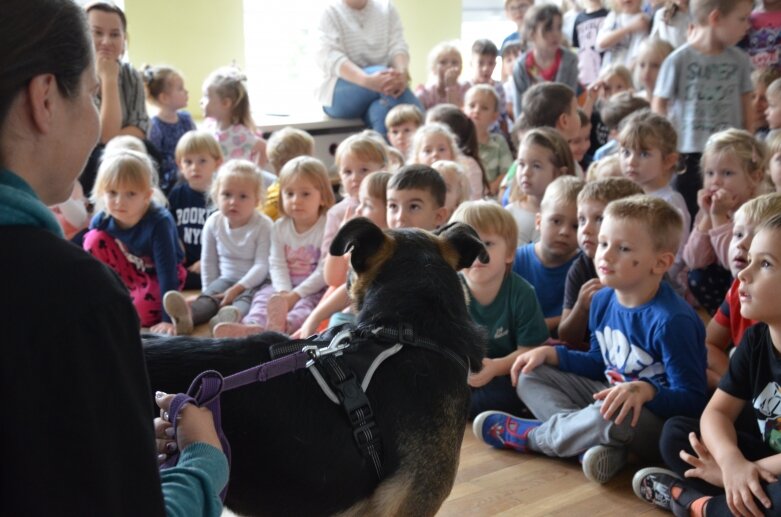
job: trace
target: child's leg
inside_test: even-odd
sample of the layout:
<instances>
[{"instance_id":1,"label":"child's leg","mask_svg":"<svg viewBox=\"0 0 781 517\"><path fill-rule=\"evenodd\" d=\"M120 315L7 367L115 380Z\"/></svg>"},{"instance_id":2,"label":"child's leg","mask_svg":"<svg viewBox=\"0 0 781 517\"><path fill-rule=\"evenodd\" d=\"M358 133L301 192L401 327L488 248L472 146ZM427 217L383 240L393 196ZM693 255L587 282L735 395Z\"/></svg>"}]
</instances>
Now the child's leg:
<instances>
[{"instance_id":1,"label":"child's leg","mask_svg":"<svg viewBox=\"0 0 781 517\"><path fill-rule=\"evenodd\" d=\"M242 318L249 313L252 302L255 295L259 290L259 287L252 288L254 289L245 290L242 294L235 298L232 304L239 312Z\"/></svg>"},{"instance_id":2,"label":"child's leg","mask_svg":"<svg viewBox=\"0 0 781 517\"><path fill-rule=\"evenodd\" d=\"M149 327L162 321L163 309L162 299L163 293L160 292L160 286L156 275L143 273L147 276L148 280L139 283L130 290L131 297L141 320L142 327ZM186 277L186 270L180 263L177 267L178 289L183 287Z\"/></svg>"},{"instance_id":3,"label":"child's leg","mask_svg":"<svg viewBox=\"0 0 781 517\"><path fill-rule=\"evenodd\" d=\"M234 285L236 282L222 277L210 283L196 299L192 303L190 307L192 315L193 325L199 325L208 321L220 310L220 300L214 296L221 293Z\"/></svg>"},{"instance_id":4,"label":"child's leg","mask_svg":"<svg viewBox=\"0 0 781 517\"><path fill-rule=\"evenodd\" d=\"M473 419L479 414L485 411L500 411L525 418L531 417L528 410L521 401L517 395L515 389L512 385L509 375L505 375L496 377L482 387L471 389L471 394L469 414L469 419Z\"/></svg>"},{"instance_id":5,"label":"child's leg","mask_svg":"<svg viewBox=\"0 0 781 517\"><path fill-rule=\"evenodd\" d=\"M529 435L529 449L551 456L566 457L576 456L594 446L629 447L644 455L656 450L663 421L644 408L636 428L630 427L631 413L619 426L611 420L605 420L600 413L601 402L593 403L593 393L605 388L606 384L543 365L537 368L530 374L520 375L517 389L522 401L543 424Z\"/></svg>"},{"instance_id":6,"label":"child's leg","mask_svg":"<svg viewBox=\"0 0 781 517\"><path fill-rule=\"evenodd\" d=\"M291 334L300 328L303 323L312 312L323 297L325 291L320 291L320 292L309 295L300 299L287 314L287 332Z\"/></svg>"},{"instance_id":7,"label":"child's leg","mask_svg":"<svg viewBox=\"0 0 781 517\"><path fill-rule=\"evenodd\" d=\"M129 289L133 289L136 285L145 281L145 274L139 271L125 256L116 240L109 233L99 230L93 230L86 233L83 240L83 248L98 260L105 264L117 273L122 281Z\"/></svg>"},{"instance_id":8,"label":"child's leg","mask_svg":"<svg viewBox=\"0 0 781 517\"><path fill-rule=\"evenodd\" d=\"M681 450L693 455L695 454L689 441L689 434L693 432L700 436L699 419L679 416L670 418L665 424L660 438L659 445L662 457L669 468L679 476L683 477L685 471L693 467L680 458L679 454ZM756 421L745 423L749 425L737 425L742 420L738 420L736 424L737 443L739 449L748 460L755 461L775 453L765 444L756 427ZM706 495L714 495L723 494L723 489L696 478L688 478L685 484Z\"/></svg>"},{"instance_id":9,"label":"child's leg","mask_svg":"<svg viewBox=\"0 0 781 517\"><path fill-rule=\"evenodd\" d=\"M267 283L260 287L253 296L252 302L249 310L245 317L243 318L242 323L252 325L259 325L265 328L267 320L267 307L269 298L274 294L275 290L271 283Z\"/></svg>"}]
</instances>

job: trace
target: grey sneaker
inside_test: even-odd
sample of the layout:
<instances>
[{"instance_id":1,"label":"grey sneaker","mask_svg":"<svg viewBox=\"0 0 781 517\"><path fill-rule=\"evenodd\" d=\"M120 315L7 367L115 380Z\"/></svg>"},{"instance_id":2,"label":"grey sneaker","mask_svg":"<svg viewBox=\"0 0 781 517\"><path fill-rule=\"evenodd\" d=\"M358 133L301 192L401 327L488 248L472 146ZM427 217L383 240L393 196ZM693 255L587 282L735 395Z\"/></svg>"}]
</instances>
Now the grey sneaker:
<instances>
[{"instance_id":1,"label":"grey sneaker","mask_svg":"<svg viewBox=\"0 0 781 517\"><path fill-rule=\"evenodd\" d=\"M634 476L632 482L632 487L635 495L641 499L668 511L672 511L672 498L670 492L674 484L680 481L680 477L672 471L658 467L649 467L639 470Z\"/></svg>"},{"instance_id":2,"label":"grey sneaker","mask_svg":"<svg viewBox=\"0 0 781 517\"><path fill-rule=\"evenodd\" d=\"M584 454L582 460L582 469L585 476L589 480L597 483L604 484L615 476L627 463L627 450L623 447L614 447L598 445L588 449Z\"/></svg>"},{"instance_id":3,"label":"grey sneaker","mask_svg":"<svg viewBox=\"0 0 781 517\"><path fill-rule=\"evenodd\" d=\"M163 307L171 319L175 327L177 335L188 335L192 333L194 327L190 308L182 294L177 291L167 291L163 298Z\"/></svg>"},{"instance_id":4,"label":"grey sneaker","mask_svg":"<svg viewBox=\"0 0 781 517\"><path fill-rule=\"evenodd\" d=\"M238 309L232 306L226 306L221 308L220 308L217 314L209 320L210 333L213 335L216 326L221 323L237 323L241 320L241 315Z\"/></svg>"}]
</instances>

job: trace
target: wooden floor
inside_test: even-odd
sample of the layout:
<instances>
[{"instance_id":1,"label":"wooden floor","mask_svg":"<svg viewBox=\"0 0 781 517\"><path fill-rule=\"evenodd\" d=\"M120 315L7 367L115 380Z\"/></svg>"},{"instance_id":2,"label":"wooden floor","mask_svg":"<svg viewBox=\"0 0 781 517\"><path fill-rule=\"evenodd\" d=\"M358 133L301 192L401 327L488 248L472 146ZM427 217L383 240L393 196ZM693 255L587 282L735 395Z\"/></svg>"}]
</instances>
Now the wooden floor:
<instances>
[{"instance_id":1,"label":"wooden floor","mask_svg":"<svg viewBox=\"0 0 781 517\"><path fill-rule=\"evenodd\" d=\"M475 438L469 425L465 432L458 473L453 491L443 505L437 516L521 516L526 517L558 515L570 517L586 516L590 517L639 515L667 517L671 515L639 500L633 493L631 487L632 475L640 466L630 464L619 476L604 485L599 485L586 480L579 465L575 462L548 458L536 455L527 455L493 449ZM225 510L222 517L235 517L231 511Z\"/></svg>"},{"instance_id":2,"label":"wooden floor","mask_svg":"<svg viewBox=\"0 0 781 517\"><path fill-rule=\"evenodd\" d=\"M671 515L641 501L631 491L631 477L640 466L629 465L619 476L602 486L586 480L577 462L549 458L537 455L528 455L494 449L475 438L469 425L465 432L459 468L453 491L440 510L438 516L472 516L515 515L527 517L549 515L576 516L623 516L635 514L654 516Z\"/></svg>"}]
</instances>

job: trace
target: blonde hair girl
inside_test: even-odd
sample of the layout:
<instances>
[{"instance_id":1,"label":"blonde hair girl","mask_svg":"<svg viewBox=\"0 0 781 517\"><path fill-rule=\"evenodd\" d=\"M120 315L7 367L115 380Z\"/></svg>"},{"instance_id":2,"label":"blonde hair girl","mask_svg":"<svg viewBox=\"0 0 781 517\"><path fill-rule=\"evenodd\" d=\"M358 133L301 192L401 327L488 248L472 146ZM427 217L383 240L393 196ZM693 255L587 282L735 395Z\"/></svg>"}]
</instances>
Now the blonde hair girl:
<instances>
[{"instance_id":1,"label":"blonde hair girl","mask_svg":"<svg viewBox=\"0 0 781 517\"><path fill-rule=\"evenodd\" d=\"M742 204L760 194L766 160L766 146L745 130L729 129L712 135L707 141L701 158L700 167L703 179L703 187L697 193L698 212L683 254L684 260L689 268L689 286L696 299L711 313L717 309L731 283L728 252L733 226L732 215Z\"/></svg>"},{"instance_id":2,"label":"blonde hair girl","mask_svg":"<svg viewBox=\"0 0 781 517\"><path fill-rule=\"evenodd\" d=\"M128 288L142 327L150 327L153 332L170 332L172 328L169 318L162 311L162 294L168 291L175 291L183 287L186 271L182 264L184 257L183 249L179 244L175 222L164 204L165 198L156 186L156 174L148 156L137 151L117 149L103 156L91 197L97 211L83 240L83 248L116 272Z\"/></svg>"},{"instance_id":3,"label":"blonde hair girl","mask_svg":"<svg viewBox=\"0 0 781 517\"><path fill-rule=\"evenodd\" d=\"M510 202L506 207L516 219L519 232L519 245L537 241L539 237L535 222L535 214L539 211L542 198L548 185L561 175L575 175L575 162L568 144L556 129L546 127L533 129L525 133L519 148L517 173L510 194Z\"/></svg>"},{"instance_id":4,"label":"blonde hair girl","mask_svg":"<svg viewBox=\"0 0 781 517\"><path fill-rule=\"evenodd\" d=\"M264 191L261 171L254 163L244 160L229 160L220 167L210 189L210 195L218 210L210 215L202 230L201 281L204 288L200 296L189 306L180 292L167 292L164 298L164 308L174 322L176 334L189 334L194 326L208 321L212 332L220 322L238 322L249 310L253 295L266 280L269 269L269 255L272 221L256 209L262 205Z\"/></svg>"},{"instance_id":5,"label":"blonde hair girl","mask_svg":"<svg viewBox=\"0 0 781 517\"><path fill-rule=\"evenodd\" d=\"M160 165L160 187L167 195L178 180L178 172L175 156L176 147L180 138L189 131L196 129L196 125L187 111L179 111L187 106L188 98L188 92L184 86L184 80L180 73L170 67L164 66L153 67L145 66L142 73L147 91L147 96L150 102L158 107L159 111L155 116L151 117L150 126L147 137L163 155Z\"/></svg>"},{"instance_id":6,"label":"blonde hair girl","mask_svg":"<svg viewBox=\"0 0 781 517\"><path fill-rule=\"evenodd\" d=\"M210 74L204 82L201 103L207 121L206 128L214 134L221 146L226 160L233 159L244 159L262 165L266 162L265 151L266 143L259 134L251 115L250 103L245 84L246 78L237 68L225 67L216 70Z\"/></svg>"},{"instance_id":7,"label":"blonde hair girl","mask_svg":"<svg viewBox=\"0 0 781 517\"><path fill-rule=\"evenodd\" d=\"M328 252L331 243L339 227L347 220L354 216L359 203L358 197L361 183L368 174L386 168L388 159L386 145L370 134L365 132L360 134L350 136L338 145L335 156L335 163L338 169L344 198L328 211L325 234L322 242L321 253L326 259L324 275L329 286L336 287L346 282L347 268L347 263L344 257L330 256Z\"/></svg>"},{"instance_id":8,"label":"blonde hair girl","mask_svg":"<svg viewBox=\"0 0 781 517\"><path fill-rule=\"evenodd\" d=\"M661 65L667 56L673 52L674 48L669 42L657 37L651 37L643 42L639 47L634 69L635 75L635 82L640 90L637 94L644 98L650 103L652 100L654 90Z\"/></svg>"},{"instance_id":9,"label":"blonde hair girl","mask_svg":"<svg viewBox=\"0 0 781 517\"><path fill-rule=\"evenodd\" d=\"M438 43L428 54L428 59L430 78L426 85L419 85L415 90L415 94L425 110L438 104L449 103L459 107L463 106L465 94L469 87L469 83L458 81L463 66L461 53L458 48L458 42L448 42Z\"/></svg>"},{"instance_id":10,"label":"blonde hair girl","mask_svg":"<svg viewBox=\"0 0 781 517\"><path fill-rule=\"evenodd\" d=\"M320 300L325 290L326 285L323 275L323 256L320 252L326 221L325 214L335 200L326 168L318 159L306 156L299 156L287 162L280 171L281 217L274 223L271 235L270 273L271 283L264 286L253 297L251 309L240 324L222 323L214 330L217 337L249 335L267 330L291 334L298 329Z\"/></svg>"},{"instance_id":11,"label":"blonde hair girl","mask_svg":"<svg viewBox=\"0 0 781 517\"><path fill-rule=\"evenodd\" d=\"M445 207L448 212L447 219L451 218L459 206L464 202L470 200L470 185L463 166L456 162L448 160L439 160L430 165L431 167L441 174L444 180L447 188Z\"/></svg>"}]
</instances>

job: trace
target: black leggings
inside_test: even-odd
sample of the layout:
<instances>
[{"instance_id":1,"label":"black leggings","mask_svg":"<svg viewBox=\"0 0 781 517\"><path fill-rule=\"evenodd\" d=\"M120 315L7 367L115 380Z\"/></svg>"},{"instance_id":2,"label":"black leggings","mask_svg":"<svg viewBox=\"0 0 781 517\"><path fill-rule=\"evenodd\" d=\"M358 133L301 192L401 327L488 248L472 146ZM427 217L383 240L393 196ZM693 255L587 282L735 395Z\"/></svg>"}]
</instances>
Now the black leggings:
<instances>
[{"instance_id":1,"label":"black leggings","mask_svg":"<svg viewBox=\"0 0 781 517\"><path fill-rule=\"evenodd\" d=\"M679 457L679 451L684 450L690 454L694 454L689 441L689 433L694 432L700 437L699 419L678 416L671 418L665 423L660 440L660 451L665 462L670 469L683 478L684 472L692 467ZM735 423L738 448L749 461L756 461L776 453L766 445L758 431L756 421L751 411L744 411ZM707 517L731 516L723 489L696 478L690 478L682 482L683 486L712 497L706 508ZM772 505L770 509L765 511L765 515L781 515L781 481L769 484L762 483L764 489L771 501ZM763 507L757 500L757 506ZM751 410L750 404L745 409Z\"/></svg>"}]
</instances>

